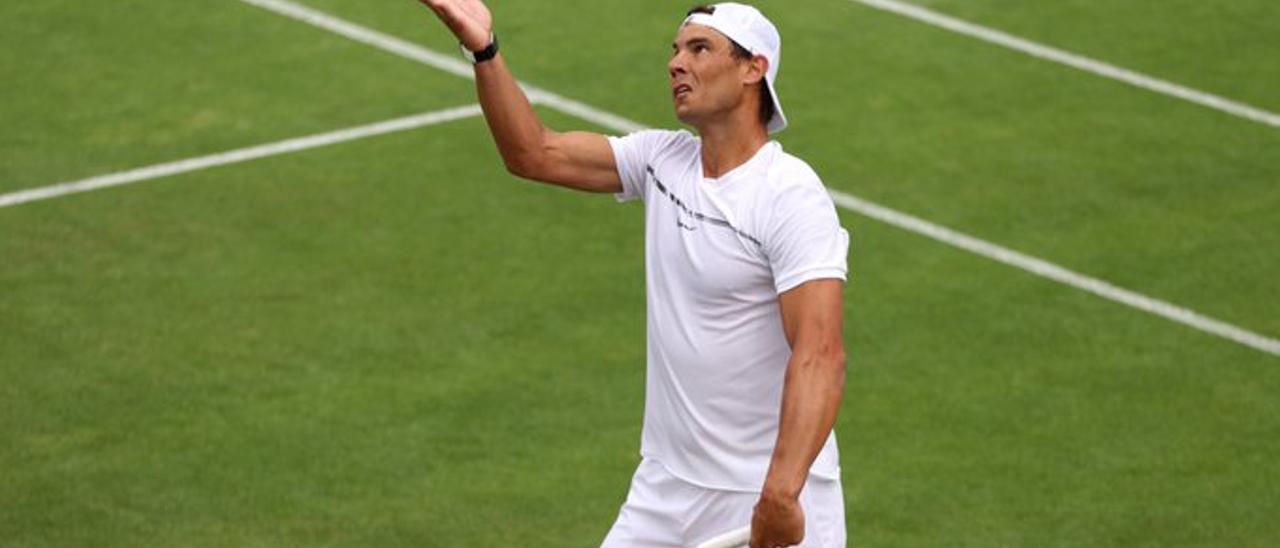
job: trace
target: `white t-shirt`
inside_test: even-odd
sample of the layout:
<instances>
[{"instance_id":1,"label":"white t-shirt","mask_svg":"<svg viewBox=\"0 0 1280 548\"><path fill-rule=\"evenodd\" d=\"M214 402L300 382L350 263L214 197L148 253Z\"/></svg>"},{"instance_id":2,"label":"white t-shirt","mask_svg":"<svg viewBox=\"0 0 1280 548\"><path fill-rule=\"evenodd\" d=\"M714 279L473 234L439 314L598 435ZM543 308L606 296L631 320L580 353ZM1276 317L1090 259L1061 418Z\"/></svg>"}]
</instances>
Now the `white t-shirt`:
<instances>
[{"instance_id":1,"label":"white t-shirt","mask_svg":"<svg viewBox=\"0 0 1280 548\"><path fill-rule=\"evenodd\" d=\"M624 187L619 200L643 199L646 204L647 366L646 398L641 455L657 460L678 477L707 488L758 492L763 484L776 440L785 373L791 351L783 330L778 295L807 281L825 278L846 279L848 236L820 179L806 163L784 152L778 142L768 142L747 162L716 179L703 177L699 139L688 132L648 130L609 139ZM810 469L812 474L838 479L839 458L833 433Z\"/></svg>"}]
</instances>

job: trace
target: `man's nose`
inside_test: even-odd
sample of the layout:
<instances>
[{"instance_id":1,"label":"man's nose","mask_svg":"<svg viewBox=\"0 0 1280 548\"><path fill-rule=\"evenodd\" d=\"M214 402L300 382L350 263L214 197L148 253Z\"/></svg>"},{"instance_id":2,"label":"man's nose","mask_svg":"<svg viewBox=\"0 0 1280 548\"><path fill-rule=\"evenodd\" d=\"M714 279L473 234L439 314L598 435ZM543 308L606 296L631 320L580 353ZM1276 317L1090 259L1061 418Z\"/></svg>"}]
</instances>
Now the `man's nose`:
<instances>
[{"instance_id":1,"label":"man's nose","mask_svg":"<svg viewBox=\"0 0 1280 548\"><path fill-rule=\"evenodd\" d=\"M687 72L682 53L677 53L668 61L668 66L669 76L674 77L680 74Z\"/></svg>"}]
</instances>

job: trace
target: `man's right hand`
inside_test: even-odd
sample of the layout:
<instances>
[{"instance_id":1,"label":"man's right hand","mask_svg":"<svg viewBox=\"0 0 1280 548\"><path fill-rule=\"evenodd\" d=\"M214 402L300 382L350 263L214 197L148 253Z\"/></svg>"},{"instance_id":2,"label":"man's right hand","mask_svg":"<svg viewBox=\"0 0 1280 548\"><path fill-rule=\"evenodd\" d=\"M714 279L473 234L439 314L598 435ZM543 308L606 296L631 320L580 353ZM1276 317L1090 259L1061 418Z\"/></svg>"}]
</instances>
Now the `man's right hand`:
<instances>
[{"instance_id":1,"label":"man's right hand","mask_svg":"<svg viewBox=\"0 0 1280 548\"><path fill-rule=\"evenodd\" d=\"M440 19L451 31L457 38L462 45L471 51L480 51L489 45L492 32L492 19L489 9L479 0L419 0L433 10Z\"/></svg>"}]
</instances>

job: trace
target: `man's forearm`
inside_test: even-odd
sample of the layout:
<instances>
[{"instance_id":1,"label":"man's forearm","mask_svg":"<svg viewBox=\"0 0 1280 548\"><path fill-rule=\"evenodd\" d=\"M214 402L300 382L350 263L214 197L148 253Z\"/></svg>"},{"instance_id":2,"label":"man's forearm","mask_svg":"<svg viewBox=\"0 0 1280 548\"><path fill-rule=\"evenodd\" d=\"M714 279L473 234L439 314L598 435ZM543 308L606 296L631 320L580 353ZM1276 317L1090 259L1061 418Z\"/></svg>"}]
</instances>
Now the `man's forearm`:
<instances>
[{"instance_id":1,"label":"man's forearm","mask_svg":"<svg viewBox=\"0 0 1280 548\"><path fill-rule=\"evenodd\" d=\"M501 52L494 58L475 66L477 91L483 112L498 149L508 169L517 174L528 172L541 149L545 130L528 99L505 63Z\"/></svg>"},{"instance_id":2,"label":"man's forearm","mask_svg":"<svg viewBox=\"0 0 1280 548\"><path fill-rule=\"evenodd\" d=\"M845 379L845 361L843 350L818 354L794 354L788 364L785 378L778 437L767 476L762 489L764 497L782 496L794 499L798 496L806 481L810 467L822 448L836 420L843 394Z\"/></svg>"}]
</instances>

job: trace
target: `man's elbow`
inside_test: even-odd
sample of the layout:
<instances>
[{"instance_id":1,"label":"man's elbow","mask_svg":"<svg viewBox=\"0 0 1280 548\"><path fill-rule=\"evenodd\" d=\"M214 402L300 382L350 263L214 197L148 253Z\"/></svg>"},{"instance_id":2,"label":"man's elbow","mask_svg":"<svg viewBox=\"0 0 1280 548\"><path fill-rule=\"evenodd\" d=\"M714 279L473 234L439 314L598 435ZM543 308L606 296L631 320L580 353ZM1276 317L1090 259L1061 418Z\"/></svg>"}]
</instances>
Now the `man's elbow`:
<instances>
[{"instance_id":1,"label":"man's elbow","mask_svg":"<svg viewBox=\"0 0 1280 548\"><path fill-rule=\"evenodd\" d=\"M541 166L539 161L535 158L525 155L504 155L503 159L506 170L512 175L527 179L538 179L541 172Z\"/></svg>"},{"instance_id":2,"label":"man's elbow","mask_svg":"<svg viewBox=\"0 0 1280 548\"><path fill-rule=\"evenodd\" d=\"M499 149L507 171L511 174L522 178L542 181L546 181L550 174L551 163L550 159L553 157L552 138L554 134L544 129L538 140L505 147L500 145Z\"/></svg>"}]
</instances>

